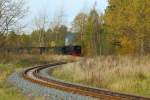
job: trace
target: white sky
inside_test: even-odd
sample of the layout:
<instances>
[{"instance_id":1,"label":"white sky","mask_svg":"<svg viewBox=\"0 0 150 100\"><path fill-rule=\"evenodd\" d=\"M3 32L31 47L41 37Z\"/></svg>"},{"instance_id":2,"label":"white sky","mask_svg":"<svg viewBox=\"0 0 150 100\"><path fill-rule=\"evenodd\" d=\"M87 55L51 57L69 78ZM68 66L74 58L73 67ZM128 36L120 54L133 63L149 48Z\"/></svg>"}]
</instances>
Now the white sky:
<instances>
[{"instance_id":1,"label":"white sky","mask_svg":"<svg viewBox=\"0 0 150 100\"><path fill-rule=\"evenodd\" d=\"M108 5L107 0L26 0L27 2L27 6L29 6L29 12L27 16L28 17L25 17L24 21L27 25L27 26L26 30L28 31L32 31L34 29L33 20L35 17L42 13L47 15L49 20L49 22L53 21L54 18L57 13L55 13L59 11L63 8L65 19L66 21L67 19L67 25L71 23L76 15L81 11L89 11L89 9L91 9L94 5L96 1L97 3L96 7L99 12L104 12L104 11L107 6Z\"/></svg>"}]
</instances>

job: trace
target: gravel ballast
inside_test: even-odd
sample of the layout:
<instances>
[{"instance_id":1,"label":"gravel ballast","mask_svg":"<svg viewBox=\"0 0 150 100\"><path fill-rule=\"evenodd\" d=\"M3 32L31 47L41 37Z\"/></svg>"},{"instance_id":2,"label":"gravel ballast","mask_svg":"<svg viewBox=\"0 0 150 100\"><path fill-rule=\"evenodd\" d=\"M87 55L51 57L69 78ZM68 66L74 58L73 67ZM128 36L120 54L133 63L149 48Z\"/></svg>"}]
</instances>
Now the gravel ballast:
<instances>
[{"instance_id":1,"label":"gravel ballast","mask_svg":"<svg viewBox=\"0 0 150 100\"><path fill-rule=\"evenodd\" d=\"M7 80L9 83L16 87L24 93L25 95L33 97L43 97L44 99L45 100L98 100L87 96L78 95L78 94L69 93L62 91L51 88L45 87L38 84L34 84L34 83L27 81L29 80L25 80L21 77L21 73L20 75L21 72L16 72L14 73L10 76L9 77Z\"/></svg>"}]
</instances>

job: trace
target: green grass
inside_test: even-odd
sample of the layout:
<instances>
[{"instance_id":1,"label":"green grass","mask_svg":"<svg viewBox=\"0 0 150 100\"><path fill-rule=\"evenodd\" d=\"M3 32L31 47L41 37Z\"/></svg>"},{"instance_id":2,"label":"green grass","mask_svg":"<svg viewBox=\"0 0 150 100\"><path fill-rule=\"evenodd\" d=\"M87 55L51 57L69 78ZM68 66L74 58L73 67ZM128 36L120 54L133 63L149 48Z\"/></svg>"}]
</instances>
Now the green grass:
<instances>
[{"instance_id":1,"label":"green grass","mask_svg":"<svg viewBox=\"0 0 150 100\"><path fill-rule=\"evenodd\" d=\"M7 55L0 55L0 100L44 100L44 97L37 97L33 98L32 96L32 98L24 95L17 89L13 87L9 84L6 81L7 77L12 73L18 70L29 67L37 65L50 63L58 61L64 59L62 60L67 61L68 59L68 57L55 55L34 55L24 54L20 55L11 54Z\"/></svg>"},{"instance_id":2,"label":"green grass","mask_svg":"<svg viewBox=\"0 0 150 100\"><path fill-rule=\"evenodd\" d=\"M23 96L17 89L9 85L6 81L7 76L11 74L15 69L15 66L11 64L0 64L0 72L1 70L0 75L0 100L27 100L27 97Z\"/></svg>"},{"instance_id":3,"label":"green grass","mask_svg":"<svg viewBox=\"0 0 150 100\"><path fill-rule=\"evenodd\" d=\"M31 99L27 96L24 96L19 90L13 87L9 84L6 81L7 77L12 73L17 70L20 69L32 66L38 64L48 63L48 60L42 59L44 60L40 59L43 57L39 55L21 55L23 56L15 55L9 55L5 57L0 61L1 65L0 63L0 100L27 100ZM44 99L40 99L34 98L34 100L42 100Z\"/></svg>"},{"instance_id":4,"label":"green grass","mask_svg":"<svg viewBox=\"0 0 150 100\"><path fill-rule=\"evenodd\" d=\"M23 96L17 89L10 86L6 83L7 82L2 81L0 83L1 87L0 85L0 100L27 100L27 97Z\"/></svg>"},{"instance_id":5,"label":"green grass","mask_svg":"<svg viewBox=\"0 0 150 100\"><path fill-rule=\"evenodd\" d=\"M129 93L143 96L147 96L150 97L150 56L137 57L125 56L109 56L105 57L101 56L103 57L91 58L85 59L85 58L78 62L77 63L69 64L63 66L54 70L53 73L54 76L63 80L89 85L95 87L102 88L106 88L114 91L121 92Z\"/></svg>"}]
</instances>

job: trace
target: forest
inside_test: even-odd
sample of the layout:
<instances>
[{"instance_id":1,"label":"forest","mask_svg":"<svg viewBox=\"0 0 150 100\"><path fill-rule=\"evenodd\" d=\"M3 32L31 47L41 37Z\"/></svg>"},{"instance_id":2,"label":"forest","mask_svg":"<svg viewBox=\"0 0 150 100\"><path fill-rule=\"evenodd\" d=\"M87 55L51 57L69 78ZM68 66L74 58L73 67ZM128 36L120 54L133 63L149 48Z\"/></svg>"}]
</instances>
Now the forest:
<instances>
[{"instance_id":1,"label":"forest","mask_svg":"<svg viewBox=\"0 0 150 100\"><path fill-rule=\"evenodd\" d=\"M14 17L8 19L6 18L0 18L0 22L8 22L6 21L10 19L10 23L6 24L2 24L0 25L6 29L1 29L0 36L0 47L44 47L59 46L64 45L65 37L65 36L68 32L72 32L76 35L76 39L75 44L81 45L83 55L88 56L100 55L121 54L128 54L143 55L149 53L150 53L150 10L149 5L150 7L150 1L148 0L109 0L109 5L106 9L104 14L98 12L95 8L95 5L88 13L86 12L81 12L76 15L73 22L72 23L71 29L70 29L65 25L61 23L58 23L54 25L50 25L53 27L44 28L46 27L46 20L45 16L37 18L35 23L37 27L36 28L36 29L31 32L31 34L24 32L18 32L14 29L10 29L14 27L12 27L12 23L15 23L15 20L24 14L25 9L20 9L21 14L17 14L16 18ZM17 11L15 12L18 13L17 9L13 11ZM20 5L22 4L18 4L18 8Z\"/></svg>"}]
</instances>

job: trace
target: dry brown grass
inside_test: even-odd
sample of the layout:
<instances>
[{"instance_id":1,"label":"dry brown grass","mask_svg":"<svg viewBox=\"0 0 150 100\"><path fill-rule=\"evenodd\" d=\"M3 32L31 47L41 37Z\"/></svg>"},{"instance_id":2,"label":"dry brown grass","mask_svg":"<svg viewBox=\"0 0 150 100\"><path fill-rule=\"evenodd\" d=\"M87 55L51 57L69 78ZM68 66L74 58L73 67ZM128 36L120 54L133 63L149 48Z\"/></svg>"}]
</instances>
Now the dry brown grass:
<instances>
[{"instance_id":1,"label":"dry brown grass","mask_svg":"<svg viewBox=\"0 0 150 100\"><path fill-rule=\"evenodd\" d=\"M0 54L0 63L15 63L23 61L28 61L31 65L31 63L36 64L51 63L49 62L56 61L73 61L79 59L78 57L67 56L63 55L46 54L41 54L43 55L37 54L24 54L26 53L20 54L16 54L10 53L8 54Z\"/></svg>"},{"instance_id":2,"label":"dry brown grass","mask_svg":"<svg viewBox=\"0 0 150 100\"><path fill-rule=\"evenodd\" d=\"M106 56L108 57L101 56L103 57L91 58L86 59L84 58L78 62L65 65L63 67L59 68L58 68L53 72L54 76L55 76L64 80L80 83L90 85L95 87L104 88L105 88L116 91L133 93L146 96L150 96L150 56L135 57L127 56Z\"/></svg>"}]
</instances>

